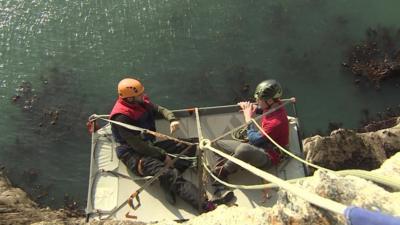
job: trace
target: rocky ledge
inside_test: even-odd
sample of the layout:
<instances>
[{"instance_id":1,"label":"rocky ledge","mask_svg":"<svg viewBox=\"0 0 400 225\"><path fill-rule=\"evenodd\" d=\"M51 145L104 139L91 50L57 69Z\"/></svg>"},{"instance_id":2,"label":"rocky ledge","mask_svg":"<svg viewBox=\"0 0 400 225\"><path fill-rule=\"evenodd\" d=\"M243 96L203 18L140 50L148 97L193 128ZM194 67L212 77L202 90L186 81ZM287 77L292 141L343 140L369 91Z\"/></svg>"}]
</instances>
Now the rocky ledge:
<instances>
[{"instance_id":1,"label":"rocky ledge","mask_svg":"<svg viewBox=\"0 0 400 225\"><path fill-rule=\"evenodd\" d=\"M324 137L317 135L303 140L304 151L307 161L333 170L354 169L359 169L372 170L377 168L386 160L400 150L400 117L390 119L392 126L387 128L371 132L358 133L352 130L344 129L333 130L329 136Z\"/></svg>"},{"instance_id":2,"label":"rocky ledge","mask_svg":"<svg viewBox=\"0 0 400 225\"><path fill-rule=\"evenodd\" d=\"M317 136L303 140L307 159L312 162L332 169L355 168L373 168L376 173L400 179L400 131L400 122L393 127L369 133L359 134L349 130L342 129L332 132L330 136L326 137ZM277 224L346 224L344 218L338 215L314 206L303 200L299 197L280 189L277 203L271 209L263 207L252 209L235 206L230 207L222 206L211 212L203 214L184 223L186 225L207 224L211 225L234 224L252 224L256 225ZM353 176L340 176L332 172L316 171L312 177L295 183L305 190L347 205L359 206L371 210L377 210L390 215L400 216L400 191L383 187L361 178ZM9 181L1 171L0 173L0 224L86 224L84 218L66 210L51 210L47 208L40 208L21 189L12 187ZM101 222L93 221L89 224L121 225L126 224L145 224L140 222L122 221L107 221ZM177 225L175 221L160 221L158 225Z\"/></svg>"}]
</instances>

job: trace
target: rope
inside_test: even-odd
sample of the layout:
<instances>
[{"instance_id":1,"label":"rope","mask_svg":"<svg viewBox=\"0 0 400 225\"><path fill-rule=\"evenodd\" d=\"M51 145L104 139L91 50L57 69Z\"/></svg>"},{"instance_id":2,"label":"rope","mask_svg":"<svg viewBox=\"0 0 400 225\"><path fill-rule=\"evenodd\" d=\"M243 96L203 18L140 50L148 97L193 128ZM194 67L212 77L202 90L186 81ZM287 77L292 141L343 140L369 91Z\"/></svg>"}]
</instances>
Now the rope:
<instances>
[{"instance_id":1,"label":"rope","mask_svg":"<svg viewBox=\"0 0 400 225\"><path fill-rule=\"evenodd\" d=\"M357 170L353 169L354 170L350 170L334 171L338 174L342 176L349 175L351 175L370 180L375 182L392 188L396 190L400 190L400 179L393 176L382 175L372 171Z\"/></svg>"},{"instance_id":2,"label":"rope","mask_svg":"<svg viewBox=\"0 0 400 225\"><path fill-rule=\"evenodd\" d=\"M316 165L311 163L297 156L284 148L272 139L261 127L255 120L256 119L251 119L250 123L251 122L253 122L260 131L262 133L268 138L271 142L272 143L282 151L284 152L293 158L294 158L297 160L317 169L323 170L326 171L334 172L335 171Z\"/></svg>"},{"instance_id":3,"label":"rope","mask_svg":"<svg viewBox=\"0 0 400 225\"><path fill-rule=\"evenodd\" d=\"M267 186L271 184L253 185L246 185L234 184L228 183L220 179L216 176L213 174L204 161L203 162L203 166L205 169L210 175L213 178L220 183L228 187L236 189L253 190L264 189L269 187Z\"/></svg>"},{"instance_id":4,"label":"rope","mask_svg":"<svg viewBox=\"0 0 400 225\"><path fill-rule=\"evenodd\" d=\"M138 131L142 133L147 133L159 138L164 139L172 140L177 142L192 146L197 144L181 140L174 137L173 137L157 132L147 129L142 128L128 124L112 120L103 118L101 117L105 115L99 116L95 114L94 114L90 117L92 120L99 119L121 126L130 130Z\"/></svg>"},{"instance_id":5,"label":"rope","mask_svg":"<svg viewBox=\"0 0 400 225\"><path fill-rule=\"evenodd\" d=\"M179 158L181 159L193 161L197 159L197 157L183 156ZM174 158L178 156L176 154L166 153L167 155L173 157Z\"/></svg>"},{"instance_id":6,"label":"rope","mask_svg":"<svg viewBox=\"0 0 400 225\"><path fill-rule=\"evenodd\" d=\"M108 115L103 115L91 114L93 115L89 116L88 121L91 122L92 122L98 119L104 118L108 118L110 116Z\"/></svg>"},{"instance_id":7,"label":"rope","mask_svg":"<svg viewBox=\"0 0 400 225\"><path fill-rule=\"evenodd\" d=\"M355 170L344 170L340 171L332 171L341 176L351 175L370 180L376 183L382 184L395 190L400 190L400 182L398 178L385 176L386 175L381 175L371 171ZM232 184L222 180L215 176L205 162L203 162L203 166L210 176L218 182L228 187L236 189L251 190L256 190L274 188L279 188L278 184L271 183L267 184L249 185ZM293 179L287 180L285 181L293 184L299 181L306 180L313 177L304 177L300 178Z\"/></svg>"},{"instance_id":8,"label":"rope","mask_svg":"<svg viewBox=\"0 0 400 225\"><path fill-rule=\"evenodd\" d=\"M333 212L343 215L347 207L344 205L329 199L324 198L316 194L307 192L303 189L294 185L290 184L279 178L262 170L248 164L219 150L211 146L211 141L207 139L204 139L199 142L200 149L207 149L235 163L243 168L260 177L272 183L276 184L282 188L294 194L315 205Z\"/></svg>"}]
</instances>

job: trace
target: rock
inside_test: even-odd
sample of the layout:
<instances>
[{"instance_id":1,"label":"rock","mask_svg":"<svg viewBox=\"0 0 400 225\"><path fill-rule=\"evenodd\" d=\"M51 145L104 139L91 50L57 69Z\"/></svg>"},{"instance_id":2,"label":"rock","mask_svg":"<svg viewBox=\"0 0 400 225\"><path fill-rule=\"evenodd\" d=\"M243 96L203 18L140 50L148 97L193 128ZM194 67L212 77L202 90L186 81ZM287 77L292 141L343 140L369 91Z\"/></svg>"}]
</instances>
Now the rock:
<instances>
[{"instance_id":1,"label":"rock","mask_svg":"<svg viewBox=\"0 0 400 225\"><path fill-rule=\"evenodd\" d=\"M0 171L0 220L2 225L17 224L29 224L42 221L50 221L54 224L84 224L83 218L69 218L65 212L61 210L53 211L49 209L43 209L39 208L37 204L30 199L25 192L18 188L14 188L4 174L3 171ZM76 221L81 221L81 223Z\"/></svg>"},{"instance_id":2,"label":"rock","mask_svg":"<svg viewBox=\"0 0 400 225\"><path fill-rule=\"evenodd\" d=\"M205 224L210 225L222 225L227 224L231 225L242 224L248 224L267 225L269 224L266 219L268 214L270 213L270 209L262 207L254 209L250 209L243 207L235 206L229 207L222 205L213 211L203 214L188 221L183 224L188 225L201 225ZM174 222L168 221L162 221L156 225L177 225L179 224Z\"/></svg>"},{"instance_id":3,"label":"rock","mask_svg":"<svg viewBox=\"0 0 400 225\"><path fill-rule=\"evenodd\" d=\"M351 176L341 177L331 172L321 171L317 171L312 178L297 183L301 188L310 192L316 193L320 196L334 200L348 206L352 205L365 208L370 210L379 211L386 214L400 216L400 192L391 193L369 181L357 177ZM277 204L273 207L268 219L271 224L347 224L342 216L314 206L297 196L282 190L279 193ZM400 158L399 152L396 157L390 164L397 163ZM392 165L386 167L392 168ZM399 174L397 174L399 179Z\"/></svg>"},{"instance_id":4,"label":"rock","mask_svg":"<svg viewBox=\"0 0 400 225\"><path fill-rule=\"evenodd\" d=\"M395 176L400 177L400 157L399 155L400 153L397 153L397 154L384 162L379 169L373 171L375 172L382 175L389 176Z\"/></svg>"},{"instance_id":5,"label":"rock","mask_svg":"<svg viewBox=\"0 0 400 225\"><path fill-rule=\"evenodd\" d=\"M376 131L377 132L357 133L355 131L344 129L339 129L331 132L330 136L324 137L318 135L313 137L307 138L303 141L304 151L307 161L334 170L356 168L370 170L378 168L386 159L400 150L400 119L397 119L397 124L393 127Z\"/></svg>"}]
</instances>

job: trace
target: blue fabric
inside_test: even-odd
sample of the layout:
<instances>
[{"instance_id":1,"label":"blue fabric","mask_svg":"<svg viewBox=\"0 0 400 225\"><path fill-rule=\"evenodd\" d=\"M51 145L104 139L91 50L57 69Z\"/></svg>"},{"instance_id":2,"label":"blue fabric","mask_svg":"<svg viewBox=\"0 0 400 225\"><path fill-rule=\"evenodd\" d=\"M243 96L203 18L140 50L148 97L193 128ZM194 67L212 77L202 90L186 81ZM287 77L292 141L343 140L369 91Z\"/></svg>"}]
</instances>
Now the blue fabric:
<instances>
[{"instance_id":1,"label":"blue fabric","mask_svg":"<svg viewBox=\"0 0 400 225\"><path fill-rule=\"evenodd\" d=\"M125 145L121 145L116 148L117 157L120 158L125 154L131 151L132 150L129 146Z\"/></svg>"},{"instance_id":2,"label":"blue fabric","mask_svg":"<svg viewBox=\"0 0 400 225\"><path fill-rule=\"evenodd\" d=\"M256 129L253 124L251 124L248 126L247 133L247 137L249 141L249 144L253 145L258 147L265 146L268 142L266 138L262 133L257 130Z\"/></svg>"},{"instance_id":3,"label":"blue fabric","mask_svg":"<svg viewBox=\"0 0 400 225\"><path fill-rule=\"evenodd\" d=\"M400 225L400 217L395 217L390 215L386 215L379 212L369 211L369 210L353 206L346 208L345 212L345 216L349 225Z\"/></svg>"}]
</instances>

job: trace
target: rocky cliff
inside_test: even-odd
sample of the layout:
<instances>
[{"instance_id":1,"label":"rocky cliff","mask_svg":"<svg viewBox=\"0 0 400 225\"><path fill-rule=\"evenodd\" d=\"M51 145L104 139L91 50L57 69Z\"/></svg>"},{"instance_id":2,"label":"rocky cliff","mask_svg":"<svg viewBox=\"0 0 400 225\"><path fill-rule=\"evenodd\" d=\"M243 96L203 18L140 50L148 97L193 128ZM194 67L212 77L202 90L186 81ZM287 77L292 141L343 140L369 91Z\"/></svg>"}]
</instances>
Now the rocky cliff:
<instances>
[{"instance_id":1,"label":"rocky cliff","mask_svg":"<svg viewBox=\"0 0 400 225\"><path fill-rule=\"evenodd\" d=\"M393 155L400 150L400 117L398 118L393 118L394 124L392 127L383 129L373 132L357 133L354 130L340 129L331 132L330 136L324 137L318 135L313 137L307 138L303 141L304 150L307 161L333 170L352 169L356 168L361 169L370 170L378 168L385 160Z\"/></svg>"}]
</instances>

